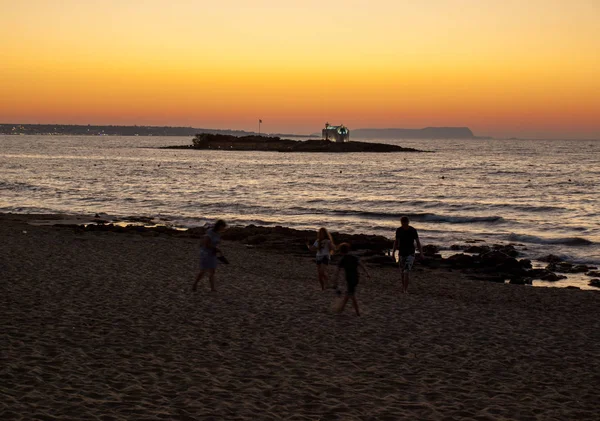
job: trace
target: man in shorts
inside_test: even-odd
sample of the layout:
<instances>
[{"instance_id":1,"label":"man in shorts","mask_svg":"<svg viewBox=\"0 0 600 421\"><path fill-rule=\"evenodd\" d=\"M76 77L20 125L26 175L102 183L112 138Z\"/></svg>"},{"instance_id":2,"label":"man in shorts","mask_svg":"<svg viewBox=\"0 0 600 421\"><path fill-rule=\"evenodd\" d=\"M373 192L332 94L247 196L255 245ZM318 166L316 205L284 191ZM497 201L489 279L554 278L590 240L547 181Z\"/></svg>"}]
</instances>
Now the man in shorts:
<instances>
[{"instance_id":1,"label":"man in shorts","mask_svg":"<svg viewBox=\"0 0 600 421\"><path fill-rule=\"evenodd\" d=\"M415 258L415 241L421 257L423 254L421 244L419 240L418 234L416 229L409 225L409 218L404 215L401 219L401 226L396 231L395 239L394 243L392 256L394 256L397 249L399 252L399 266L401 273L402 293L408 293L409 277L409 272L411 271Z\"/></svg>"}]
</instances>

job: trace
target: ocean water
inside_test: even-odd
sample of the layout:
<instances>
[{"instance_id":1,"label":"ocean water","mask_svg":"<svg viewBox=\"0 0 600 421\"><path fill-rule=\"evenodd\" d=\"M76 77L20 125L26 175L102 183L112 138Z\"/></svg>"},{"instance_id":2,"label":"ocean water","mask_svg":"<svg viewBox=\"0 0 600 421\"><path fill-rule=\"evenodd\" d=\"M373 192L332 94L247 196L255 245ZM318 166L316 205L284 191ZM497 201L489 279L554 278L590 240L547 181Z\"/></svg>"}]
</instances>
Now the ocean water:
<instances>
[{"instance_id":1,"label":"ocean water","mask_svg":"<svg viewBox=\"0 0 600 421\"><path fill-rule=\"evenodd\" d=\"M312 229L325 226L333 231L380 234L392 238L401 216L406 214L420 233L423 243L447 247L470 240L482 240L490 244L516 243L524 255L532 259L552 253L574 262L600 265L600 141L520 140L401 140L388 142L429 151L425 153L360 154L290 154L259 152L174 150L156 149L160 146L190 144L192 138L156 137L0 136L0 212L36 213L45 212L103 213L116 216L152 216L173 224L191 227L222 217L233 224L279 225ZM555 284L586 286L588 278L582 275Z\"/></svg>"}]
</instances>

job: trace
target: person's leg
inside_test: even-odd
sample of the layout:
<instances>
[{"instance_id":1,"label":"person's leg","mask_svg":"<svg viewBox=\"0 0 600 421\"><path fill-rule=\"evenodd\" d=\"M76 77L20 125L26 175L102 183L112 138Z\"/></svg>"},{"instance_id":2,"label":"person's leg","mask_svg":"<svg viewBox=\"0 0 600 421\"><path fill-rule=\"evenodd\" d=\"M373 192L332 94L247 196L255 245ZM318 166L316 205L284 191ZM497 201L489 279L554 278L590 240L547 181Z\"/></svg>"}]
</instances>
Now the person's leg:
<instances>
[{"instance_id":1,"label":"person's leg","mask_svg":"<svg viewBox=\"0 0 600 421\"><path fill-rule=\"evenodd\" d=\"M354 295L351 298L353 306L355 310L357 316L360 316L358 304L356 299Z\"/></svg>"},{"instance_id":2,"label":"person's leg","mask_svg":"<svg viewBox=\"0 0 600 421\"><path fill-rule=\"evenodd\" d=\"M197 290L197 286L199 282L203 276L205 272L204 270L200 270L196 277L195 281L193 285L192 291L196 291Z\"/></svg>"},{"instance_id":3,"label":"person's leg","mask_svg":"<svg viewBox=\"0 0 600 421\"><path fill-rule=\"evenodd\" d=\"M407 272L401 268L400 283L400 292L405 294L407 285L407 280L408 272Z\"/></svg>"},{"instance_id":4,"label":"person's leg","mask_svg":"<svg viewBox=\"0 0 600 421\"><path fill-rule=\"evenodd\" d=\"M322 289L325 289L326 286L329 286L328 266L329 265L323 264L322 264L322 275L323 273L322 280L323 280L322 285Z\"/></svg>"},{"instance_id":5,"label":"person's leg","mask_svg":"<svg viewBox=\"0 0 600 421\"><path fill-rule=\"evenodd\" d=\"M215 289L214 283L215 273L215 269L210 269L208 270L209 274L209 280L210 288L211 292L217 291Z\"/></svg>"},{"instance_id":6,"label":"person's leg","mask_svg":"<svg viewBox=\"0 0 600 421\"><path fill-rule=\"evenodd\" d=\"M406 260L406 264L404 272L404 276L405 276L403 284L404 288L404 293L408 293L409 281L409 276L413 266L415 258L414 255L409 255Z\"/></svg>"},{"instance_id":7,"label":"person's leg","mask_svg":"<svg viewBox=\"0 0 600 421\"><path fill-rule=\"evenodd\" d=\"M346 304L348 301L349 297L346 295L343 299L338 309L339 314L340 313L343 312L344 309Z\"/></svg>"},{"instance_id":8,"label":"person's leg","mask_svg":"<svg viewBox=\"0 0 600 421\"><path fill-rule=\"evenodd\" d=\"M400 293L404 293L405 289L405 276L406 256L399 255L399 260L398 260L400 275Z\"/></svg>"},{"instance_id":9,"label":"person's leg","mask_svg":"<svg viewBox=\"0 0 600 421\"><path fill-rule=\"evenodd\" d=\"M317 267L318 275L318 279L322 290L324 290L324 282L325 274L324 276L325 265L321 264L318 264Z\"/></svg>"},{"instance_id":10,"label":"person's leg","mask_svg":"<svg viewBox=\"0 0 600 421\"><path fill-rule=\"evenodd\" d=\"M403 272L403 277L402 281L403 287L403 293L408 293L409 279L409 272L405 271L407 272Z\"/></svg>"}]
</instances>

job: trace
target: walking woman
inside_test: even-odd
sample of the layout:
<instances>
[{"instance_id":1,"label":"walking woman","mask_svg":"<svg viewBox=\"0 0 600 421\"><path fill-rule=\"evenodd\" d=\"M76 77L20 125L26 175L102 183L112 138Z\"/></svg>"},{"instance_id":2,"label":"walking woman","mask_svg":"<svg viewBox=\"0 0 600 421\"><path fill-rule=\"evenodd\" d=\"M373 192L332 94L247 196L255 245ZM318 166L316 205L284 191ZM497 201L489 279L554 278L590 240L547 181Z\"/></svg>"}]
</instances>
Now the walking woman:
<instances>
[{"instance_id":1,"label":"walking woman","mask_svg":"<svg viewBox=\"0 0 600 421\"><path fill-rule=\"evenodd\" d=\"M222 256L222 253L218 246L220 242L220 234L226 229L227 225L224 220L218 220L214 225L214 226L208 229L203 239L200 254L200 270L196 277L192 290L196 291L199 282L207 271L208 272L210 288L211 291L215 292L214 280L218 259L218 255Z\"/></svg>"},{"instance_id":2,"label":"walking woman","mask_svg":"<svg viewBox=\"0 0 600 421\"><path fill-rule=\"evenodd\" d=\"M330 264L330 256L335 252L335 244L330 233L324 228L320 228L317 235L317 239L312 246L307 242L308 249L312 251L316 251L316 261L318 277L318 280L323 291L328 282L327 266Z\"/></svg>"}]
</instances>

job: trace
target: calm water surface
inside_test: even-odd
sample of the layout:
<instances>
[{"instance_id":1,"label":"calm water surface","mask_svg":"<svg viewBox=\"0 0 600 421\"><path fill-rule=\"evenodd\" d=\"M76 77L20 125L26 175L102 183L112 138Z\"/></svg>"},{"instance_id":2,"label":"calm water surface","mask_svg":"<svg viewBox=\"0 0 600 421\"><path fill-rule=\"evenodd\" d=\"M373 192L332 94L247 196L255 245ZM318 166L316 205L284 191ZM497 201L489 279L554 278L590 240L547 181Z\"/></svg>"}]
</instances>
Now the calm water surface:
<instances>
[{"instance_id":1,"label":"calm water surface","mask_svg":"<svg viewBox=\"0 0 600 421\"><path fill-rule=\"evenodd\" d=\"M382 234L391 238L401 215L408 215L425 242L448 247L474 238L491 243L516 243L530 259L551 253L573 261L600 265L600 141L443 140L395 141L390 143L427 150L433 153L356 154L291 154L255 152L160 150L158 146L190 144L191 138L163 137L0 136L0 211L30 213L49 212L104 213L117 216L154 216L185 226L196 226L220 217L239 224L279 225L313 229L323 225L335 231ZM572 275L569 280L556 284L586 286L589 277Z\"/></svg>"}]
</instances>

